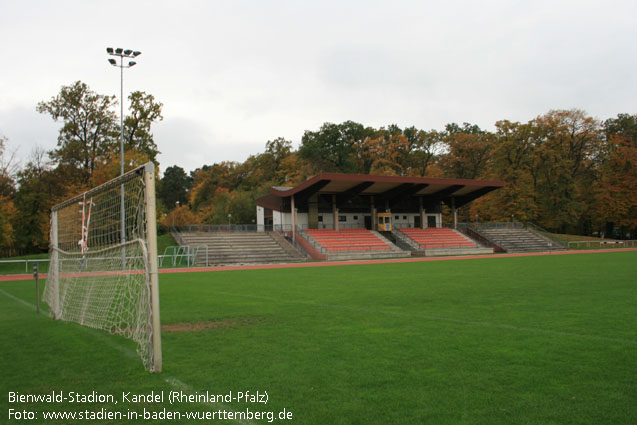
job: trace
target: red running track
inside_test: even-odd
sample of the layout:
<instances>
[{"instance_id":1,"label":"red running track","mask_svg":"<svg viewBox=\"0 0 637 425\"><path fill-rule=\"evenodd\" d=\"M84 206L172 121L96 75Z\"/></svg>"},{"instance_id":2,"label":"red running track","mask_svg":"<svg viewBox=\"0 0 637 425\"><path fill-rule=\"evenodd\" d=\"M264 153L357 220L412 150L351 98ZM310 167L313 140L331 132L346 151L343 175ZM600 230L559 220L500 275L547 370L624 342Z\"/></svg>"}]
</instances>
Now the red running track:
<instances>
[{"instance_id":1,"label":"red running track","mask_svg":"<svg viewBox=\"0 0 637 425\"><path fill-rule=\"evenodd\" d=\"M317 267L358 265L390 263L424 262L433 261L446 261L480 259L492 259L516 257L541 256L552 255L567 255L593 253L603 253L616 252L637 251L637 248L615 248L613 249L583 250L577 250L546 252L480 255L405 258L377 260L364 260L321 262L293 263L285 264L275 264L232 266L199 267L187 268L160 269L159 274L176 273L205 272L224 271L270 269L294 268ZM29 280L33 279L32 274L21 274L17 275L4 275L0 276L0 282L12 281ZM39 278L46 279L46 274L40 274Z\"/></svg>"}]
</instances>

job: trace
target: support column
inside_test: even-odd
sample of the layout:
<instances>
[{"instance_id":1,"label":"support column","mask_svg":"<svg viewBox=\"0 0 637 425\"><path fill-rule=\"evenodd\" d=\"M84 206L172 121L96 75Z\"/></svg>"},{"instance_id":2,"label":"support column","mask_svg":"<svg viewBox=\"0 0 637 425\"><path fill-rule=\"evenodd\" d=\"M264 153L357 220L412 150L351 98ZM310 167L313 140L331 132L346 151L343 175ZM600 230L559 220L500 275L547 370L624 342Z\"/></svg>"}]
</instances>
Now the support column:
<instances>
[{"instance_id":1,"label":"support column","mask_svg":"<svg viewBox=\"0 0 637 425\"><path fill-rule=\"evenodd\" d=\"M334 231L338 231L339 230L338 209L336 203L336 195L332 195L332 203L333 223L333 227Z\"/></svg>"},{"instance_id":2,"label":"support column","mask_svg":"<svg viewBox=\"0 0 637 425\"><path fill-rule=\"evenodd\" d=\"M423 201L422 197L419 197L419 203L420 223L420 228L424 230L426 227L426 222L425 224L426 218L426 212L423 205Z\"/></svg>"},{"instance_id":3,"label":"support column","mask_svg":"<svg viewBox=\"0 0 637 425\"><path fill-rule=\"evenodd\" d=\"M296 225L295 208L295 199L293 194L291 197L291 208L290 213L291 213L292 233L292 239L294 243L295 241L295 229Z\"/></svg>"},{"instance_id":4,"label":"support column","mask_svg":"<svg viewBox=\"0 0 637 425\"><path fill-rule=\"evenodd\" d=\"M374 201L374 197L372 194L371 199L370 205L371 213L371 220L372 224L371 226L371 230L376 231L377 229L377 211L375 207Z\"/></svg>"},{"instance_id":5,"label":"support column","mask_svg":"<svg viewBox=\"0 0 637 425\"><path fill-rule=\"evenodd\" d=\"M452 225L453 229L457 229L457 210L455 206L455 198L452 197L451 199L452 203L452 212L453 216L452 220Z\"/></svg>"},{"instance_id":6,"label":"support column","mask_svg":"<svg viewBox=\"0 0 637 425\"><path fill-rule=\"evenodd\" d=\"M308 228L318 228L318 194L313 194L315 195L310 196L308 200Z\"/></svg>"}]
</instances>

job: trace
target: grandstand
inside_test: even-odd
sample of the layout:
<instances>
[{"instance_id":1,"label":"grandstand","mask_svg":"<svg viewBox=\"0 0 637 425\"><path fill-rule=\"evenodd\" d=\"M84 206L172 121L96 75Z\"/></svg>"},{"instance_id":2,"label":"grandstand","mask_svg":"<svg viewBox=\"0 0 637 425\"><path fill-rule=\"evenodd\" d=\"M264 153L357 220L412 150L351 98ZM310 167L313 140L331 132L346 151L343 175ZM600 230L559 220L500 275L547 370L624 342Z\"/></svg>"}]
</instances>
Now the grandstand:
<instances>
[{"instance_id":1,"label":"grandstand","mask_svg":"<svg viewBox=\"0 0 637 425\"><path fill-rule=\"evenodd\" d=\"M269 194L257 199L257 224L249 226L251 232L232 232L232 227L202 230L176 235L180 245L205 246L207 250L198 250L195 264L277 263L299 261L309 258L319 261L329 260L484 254L496 252L523 252L563 249L559 244L543 235L541 230L514 223L491 225L458 225L457 209L490 192L504 186L504 182L479 180L325 173L316 176L294 187L272 187ZM452 214L452 224L443 226L442 205L448 206Z\"/></svg>"},{"instance_id":2,"label":"grandstand","mask_svg":"<svg viewBox=\"0 0 637 425\"><path fill-rule=\"evenodd\" d=\"M504 182L458 179L325 173L316 176L295 187L273 187L267 195L257 199L257 226L264 229L272 229L283 234L292 242L299 245L315 260L342 258L373 258L415 255L445 255L494 252L457 231L457 209L485 194L504 186ZM442 207L443 203L451 209L453 220L451 228L442 228Z\"/></svg>"}]
</instances>

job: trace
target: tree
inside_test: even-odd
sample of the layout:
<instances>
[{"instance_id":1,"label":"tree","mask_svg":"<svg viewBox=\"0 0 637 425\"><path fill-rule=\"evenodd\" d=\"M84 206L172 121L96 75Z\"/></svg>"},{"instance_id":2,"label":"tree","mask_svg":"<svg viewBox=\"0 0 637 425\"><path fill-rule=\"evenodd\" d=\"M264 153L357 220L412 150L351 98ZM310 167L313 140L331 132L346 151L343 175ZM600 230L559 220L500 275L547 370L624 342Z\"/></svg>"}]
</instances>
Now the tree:
<instances>
[{"instance_id":1,"label":"tree","mask_svg":"<svg viewBox=\"0 0 637 425\"><path fill-rule=\"evenodd\" d=\"M154 138L151 132L151 126L154 122L163 120L162 112L163 104L156 101L153 95L138 91L129 94L128 100L130 101L129 113L124 120L124 127L125 151L133 150L146 155L151 161L156 162L156 157L159 152L155 143Z\"/></svg>"},{"instance_id":2,"label":"tree","mask_svg":"<svg viewBox=\"0 0 637 425\"><path fill-rule=\"evenodd\" d=\"M538 220L541 225L551 230L565 232L585 232L586 229L590 230L590 215L588 210L594 199L594 187L598 178L597 169L601 161L603 149L603 141L600 122L588 116L582 110L553 110L531 122L537 129L539 135L534 152L534 169L538 171L536 189L538 205Z\"/></svg>"},{"instance_id":3,"label":"tree","mask_svg":"<svg viewBox=\"0 0 637 425\"><path fill-rule=\"evenodd\" d=\"M408 140L397 126L391 125L387 129L383 128L379 129L374 136L365 138L362 142L356 143L360 150L358 157L362 160L364 168L363 172L379 175L406 175L406 159L409 155L411 146Z\"/></svg>"},{"instance_id":4,"label":"tree","mask_svg":"<svg viewBox=\"0 0 637 425\"><path fill-rule=\"evenodd\" d=\"M351 121L347 121L341 124L325 123L317 132L307 131L303 134L301 145L298 151L299 157L308 161L315 167L317 172L356 172L355 155L355 144L374 134L372 129L366 128L361 124Z\"/></svg>"},{"instance_id":5,"label":"tree","mask_svg":"<svg viewBox=\"0 0 637 425\"><path fill-rule=\"evenodd\" d=\"M251 193L243 191L230 191L225 188L219 187L215 192L212 198L212 203L206 208L202 209L201 214L205 223L212 224L251 224L255 219L255 200Z\"/></svg>"},{"instance_id":6,"label":"tree","mask_svg":"<svg viewBox=\"0 0 637 425\"><path fill-rule=\"evenodd\" d=\"M446 126L446 135L443 140L448 152L441 159L439 164L444 171L447 177L474 179L483 176L490 167L491 153L493 147L494 139L493 134L482 130L477 126L466 123L461 127L454 123Z\"/></svg>"},{"instance_id":7,"label":"tree","mask_svg":"<svg viewBox=\"0 0 637 425\"><path fill-rule=\"evenodd\" d=\"M15 178L16 174L19 169L19 165L15 157L15 151L7 152L8 139L0 134L0 198L4 197L4 198L13 196L15 192Z\"/></svg>"},{"instance_id":8,"label":"tree","mask_svg":"<svg viewBox=\"0 0 637 425\"><path fill-rule=\"evenodd\" d=\"M62 87L60 93L47 102L39 102L36 110L41 113L48 113L55 121L62 120L63 125L59 132L57 148L49 152L50 157L57 163L74 169L74 176L79 182L87 183L99 163L104 161L115 146L115 128L116 116L112 109L115 102L115 96L106 96L95 93L84 82L78 81L71 85Z\"/></svg>"},{"instance_id":9,"label":"tree","mask_svg":"<svg viewBox=\"0 0 637 425\"><path fill-rule=\"evenodd\" d=\"M50 212L51 207L67 197L67 189L63 185L66 179L60 176L61 171L52 169L45 159L45 152L37 148L33 153L31 159L17 175L18 184L19 188L14 198L15 213L12 225L14 232L14 243L17 248L30 252L39 252L47 249L48 243Z\"/></svg>"},{"instance_id":10,"label":"tree","mask_svg":"<svg viewBox=\"0 0 637 425\"><path fill-rule=\"evenodd\" d=\"M182 206L187 204L188 200L188 193L192 185L192 178L186 174L182 167L176 166L166 168L166 169L159 185L158 196L169 210L172 210L178 201Z\"/></svg>"},{"instance_id":11,"label":"tree","mask_svg":"<svg viewBox=\"0 0 637 425\"><path fill-rule=\"evenodd\" d=\"M470 219L477 217L481 220L492 221L507 221L512 217L520 221L534 221L537 215L536 196L532 170L534 151L538 136L535 125L523 124L504 120L496 123L496 129L490 167L486 175L488 178L506 181L506 186L492 193L473 202L470 207Z\"/></svg>"},{"instance_id":12,"label":"tree","mask_svg":"<svg viewBox=\"0 0 637 425\"><path fill-rule=\"evenodd\" d=\"M606 138L606 156L601 167L600 183L595 197L597 202L596 216L600 225L612 232L616 225L634 233L637 228L637 115L619 114L617 118L607 120L604 124L604 130ZM624 237L626 232L621 232L620 236Z\"/></svg>"},{"instance_id":13,"label":"tree","mask_svg":"<svg viewBox=\"0 0 637 425\"><path fill-rule=\"evenodd\" d=\"M180 204L179 206L175 208L166 215L162 221L161 225L168 228L172 226L183 226L201 223L199 217L191 211L188 205L184 205Z\"/></svg>"},{"instance_id":14,"label":"tree","mask_svg":"<svg viewBox=\"0 0 637 425\"><path fill-rule=\"evenodd\" d=\"M190 204L193 211L197 211L212 204L214 195L218 188L224 188L233 190L239 186L241 179L238 175L237 171L241 164L237 162L225 161L218 164L214 164L211 166L205 166L201 169L195 170L193 177L193 183L189 195Z\"/></svg>"},{"instance_id":15,"label":"tree","mask_svg":"<svg viewBox=\"0 0 637 425\"><path fill-rule=\"evenodd\" d=\"M414 126L404 129L403 133L407 140L410 146L406 166L407 174L418 176L427 176L431 165L433 165L440 153L441 148L443 144L443 134L434 130L428 131L418 130Z\"/></svg>"}]
</instances>

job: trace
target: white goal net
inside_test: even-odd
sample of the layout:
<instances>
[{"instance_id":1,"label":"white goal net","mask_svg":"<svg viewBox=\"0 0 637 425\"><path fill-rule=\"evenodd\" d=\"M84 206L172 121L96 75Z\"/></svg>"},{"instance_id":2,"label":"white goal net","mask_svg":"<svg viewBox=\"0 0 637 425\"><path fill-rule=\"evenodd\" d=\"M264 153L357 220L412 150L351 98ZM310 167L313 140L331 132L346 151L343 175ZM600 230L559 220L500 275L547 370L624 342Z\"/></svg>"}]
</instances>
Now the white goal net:
<instances>
[{"instance_id":1,"label":"white goal net","mask_svg":"<svg viewBox=\"0 0 637 425\"><path fill-rule=\"evenodd\" d=\"M57 319L75 322L90 327L100 329L132 339L138 344L137 350L147 370L154 372L161 372L161 353L157 267L154 179L154 165L149 163L52 208L50 245L51 263L43 298L50 307L52 316Z\"/></svg>"}]
</instances>

